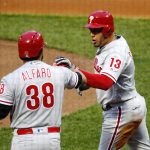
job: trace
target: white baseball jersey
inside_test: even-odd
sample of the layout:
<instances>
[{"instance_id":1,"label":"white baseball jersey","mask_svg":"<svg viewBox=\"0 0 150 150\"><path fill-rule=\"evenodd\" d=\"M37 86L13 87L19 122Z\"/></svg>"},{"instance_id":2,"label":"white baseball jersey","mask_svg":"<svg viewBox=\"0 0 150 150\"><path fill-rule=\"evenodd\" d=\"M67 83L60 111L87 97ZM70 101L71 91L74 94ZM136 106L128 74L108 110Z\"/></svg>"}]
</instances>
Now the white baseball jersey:
<instances>
[{"instance_id":1,"label":"white baseball jersey","mask_svg":"<svg viewBox=\"0 0 150 150\"><path fill-rule=\"evenodd\" d=\"M118 38L105 46L101 48L98 48L96 58L95 56L94 68L96 73L102 74L107 76L111 78L115 83L111 88L106 91L99 89L96 90L97 95L97 99L100 104L101 102L103 106L104 105L108 103L117 103L123 101L125 101L132 98L136 95L135 83L134 78L134 64L131 52L126 41L122 36L118 36Z\"/></svg>"},{"instance_id":2,"label":"white baseball jersey","mask_svg":"<svg viewBox=\"0 0 150 150\"><path fill-rule=\"evenodd\" d=\"M98 150L117 150L122 148L126 144L133 150L149 150L150 146L149 137L145 119L146 117L146 106L144 97L140 96L136 91L135 87L134 74L134 64L132 56L130 50L126 41L123 37L119 36L118 35L117 39L102 47L98 49L94 64L95 72L101 74L105 75L111 78L115 83L111 88L106 91L98 89L96 90L98 102L101 103L104 109L103 114L103 119L101 136Z\"/></svg>"},{"instance_id":3,"label":"white baseball jersey","mask_svg":"<svg viewBox=\"0 0 150 150\"><path fill-rule=\"evenodd\" d=\"M61 124L62 103L64 95L64 88L74 88L78 81L78 77L75 73L64 67L51 66L43 62L38 60L34 61L27 62L19 68L13 72L2 78L0 86L0 103L3 104L13 106L11 113L11 121L12 119L11 126L13 128L24 128L50 126L60 126Z\"/></svg>"}]
</instances>

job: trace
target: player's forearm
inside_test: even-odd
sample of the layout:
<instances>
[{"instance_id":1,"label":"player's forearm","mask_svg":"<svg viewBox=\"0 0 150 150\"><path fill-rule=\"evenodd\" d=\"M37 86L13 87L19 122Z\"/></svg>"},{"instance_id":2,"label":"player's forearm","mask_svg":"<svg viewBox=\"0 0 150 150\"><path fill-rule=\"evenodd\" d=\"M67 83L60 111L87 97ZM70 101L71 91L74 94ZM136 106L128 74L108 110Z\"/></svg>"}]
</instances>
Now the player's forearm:
<instances>
[{"instance_id":1,"label":"player's forearm","mask_svg":"<svg viewBox=\"0 0 150 150\"><path fill-rule=\"evenodd\" d=\"M100 89L104 90L108 90L114 83L114 81L105 75L95 74L90 73L83 70L80 70L85 76L87 80L87 85L91 87Z\"/></svg>"}]
</instances>

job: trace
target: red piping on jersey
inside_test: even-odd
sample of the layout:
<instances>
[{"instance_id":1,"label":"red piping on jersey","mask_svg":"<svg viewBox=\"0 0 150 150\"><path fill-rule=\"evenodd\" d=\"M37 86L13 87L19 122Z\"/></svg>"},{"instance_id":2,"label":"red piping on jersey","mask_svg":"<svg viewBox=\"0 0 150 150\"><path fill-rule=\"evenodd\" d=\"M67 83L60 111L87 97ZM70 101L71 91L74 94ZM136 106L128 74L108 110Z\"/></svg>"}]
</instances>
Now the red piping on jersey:
<instances>
[{"instance_id":1,"label":"red piping on jersey","mask_svg":"<svg viewBox=\"0 0 150 150\"><path fill-rule=\"evenodd\" d=\"M3 101L5 100L0 100L0 102L11 105L14 103Z\"/></svg>"},{"instance_id":2,"label":"red piping on jersey","mask_svg":"<svg viewBox=\"0 0 150 150\"><path fill-rule=\"evenodd\" d=\"M121 113L121 107L118 107L118 112L119 110L118 114L118 117L116 126L111 140L109 146L107 150L111 150L115 137L116 136L119 125L121 119L121 115L122 111Z\"/></svg>"},{"instance_id":3,"label":"red piping on jersey","mask_svg":"<svg viewBox=\"0 0 150 150\"><path fill-rule=\"evenodd\" d=\"M108 90L114 83L114 81L109 77L105 75L97 74L92 74L83 70L80 70L85 76L87 79L87 85L91 87L100 89L104 90Z\"/></svg>"},{"instance_id":4,"label":"red piping on jersey","mask_svg":"<svg viewBox=\"0 0 150 150\"><path fill-rule=\"evenodd\" d=\"M109 77L115 82L116 82L116 80L113 76L108 73L104 72L101 72L101 74L103 74Z\"/></svg>"}]
</instances>

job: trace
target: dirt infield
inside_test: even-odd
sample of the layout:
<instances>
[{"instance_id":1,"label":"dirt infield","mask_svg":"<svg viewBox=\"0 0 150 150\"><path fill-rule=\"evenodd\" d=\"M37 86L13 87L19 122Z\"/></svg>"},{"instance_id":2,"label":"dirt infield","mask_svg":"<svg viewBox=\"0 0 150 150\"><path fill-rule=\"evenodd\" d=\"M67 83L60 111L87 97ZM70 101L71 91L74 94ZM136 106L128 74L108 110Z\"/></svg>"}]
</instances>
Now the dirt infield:
<instances>
[{"instance_id":1,"label":"dirt infield","mask_svg":"<svg viewBox=\"0 0 150 150\"><path fill-rule=\"evenodd\" d=\"M22 65L22 63L18 56L17 45L17 43L15 42L4 41L0 40L0 69L0 78L8 73L12 71L18 67ZM63 115L67 115L68 114L84 108L96 103L95 90L91 89L92 90L87 91L82 95L84 96L79 96L76 91L77 90L65 90L65 94L63 106ZM92 66L93 62L90 60L86 58L73 54L60 51L52 49L45 49L44 54L44 61L50 64L53 62L55 57L59 55L60 56L65 56L71 58L71 59L74 63L79 65L82 68L84 68L89 71L92 71ZM9 124L9 117L7 117L7 118L1 121L0 122L0 127L3 126L8 126ZM91 67L91 68L89 67L90 65Z\"/></svg>"},{"instance_id":2,"label":"dirt infield","mask_svg":"<svg viewBox=\"0 0 150 150\"><path fill-rule=\"evenodd\" d=\"M0 13L13 13L42 14L52 14L71 15L88 15L91 11L95 10L102 9L110 11L113 15L117 16L121 16L140 17L149 18L150 16L150 1L148 0L29 0L4 0L0 0Z\"/></svg>"},{"instance_id":3,"label":"dirt infield","mask_svg":"<svg viewBox=\"0 0 150 150\"><path fill-rule=\"evenodd\" d=\"M142 17L146 18L150 18L150 4L149 0L100 0L85 0L72 0L41 0L10 0L0 0L0 13L12 13L35 14L50 14L73 15L87 15L94 10L102 9L110 11L113 15L117 16ZM4 41L0 40L0 78L15 69L22 64L18 57L17 48L17 43L15 42ZM95 90L90 90L86 92L82 98L77 94L75 90L70 91L65 91L65 95L63 107L63 115L76 111L83 108L87 107L96 102ZM75 63L89 71L92 71L92 61L82 57L73 54L62 52L55 50L50 50L46 49L45 55L45 62L49 63L51 64L53 59L59 54L60 55L69 56ZM9 126L9 120L7 116L6 120L0 121L0 126Z\"/></svg>"}]
</instances>

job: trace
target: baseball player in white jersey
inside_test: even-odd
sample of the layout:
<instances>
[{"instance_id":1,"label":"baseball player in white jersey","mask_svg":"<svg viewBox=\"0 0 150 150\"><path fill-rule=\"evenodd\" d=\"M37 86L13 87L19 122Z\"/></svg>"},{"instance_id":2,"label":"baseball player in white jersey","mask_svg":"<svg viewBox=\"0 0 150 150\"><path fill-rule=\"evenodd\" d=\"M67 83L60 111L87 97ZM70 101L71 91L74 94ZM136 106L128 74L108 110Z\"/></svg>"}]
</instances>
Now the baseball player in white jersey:
<instances>
[{"instance_id":1,"label":"baseball player in white jersey","mask_svg":"<svg viewBox=\"0 0 150 150\"><path fill-rule=\"evenodd\" d=\"M11 127L13 130L13 137L12 141L11 150L60 150L60 132L61 122L62 106L64 94L64 87L69 89L73 88L77 88L83 80L81 74L73 72L67 68L55 66L51 66L43 62L42 63L44 41L42 36L39 32L35 31L27 31L21 35L18 41L19 57L23 60L24 64L20 67L11 73L7 75L1 79L0 88L0 119L5 118L10 111L11 119Z\"/></svg>"},{"instance_id":2,"label":"baseball player in white jersey","mask_svg":"<svg viewBox=\"0 0 150 150\"><path fill-rule=\"evenodd\" d=\"M92 42L95 47L98 47L95 58L94 65L95 74L89 73L83 70L79 70L87 77L87 84L85 87L86 90L88 86L96 88L97 100L102 106L103 110L103 118L102 129L99 147L98 150L118 150L122 148L126 143L131 150L150 150L150 142L148 132L146 125L146 114L147 110L144 97L138 94L135 87L134 72L134 63L132 55L128 45L125 39L121 36L114 34L114 27L113 16L107 11L100 10L91 13L88 18L88 23L85 27L89 29L91 34ZM84 89L84 86L79 86L79 89Z\"/></svg>"}]
</instances>

